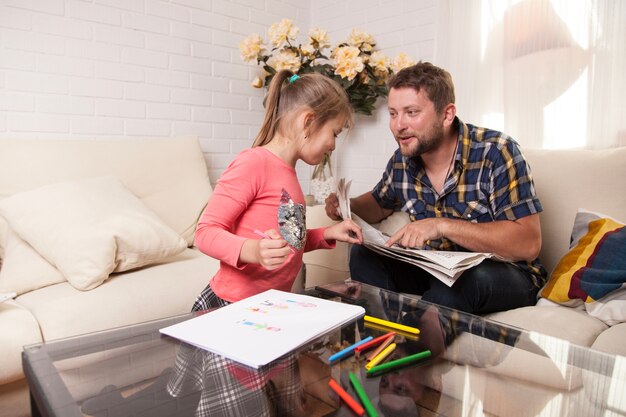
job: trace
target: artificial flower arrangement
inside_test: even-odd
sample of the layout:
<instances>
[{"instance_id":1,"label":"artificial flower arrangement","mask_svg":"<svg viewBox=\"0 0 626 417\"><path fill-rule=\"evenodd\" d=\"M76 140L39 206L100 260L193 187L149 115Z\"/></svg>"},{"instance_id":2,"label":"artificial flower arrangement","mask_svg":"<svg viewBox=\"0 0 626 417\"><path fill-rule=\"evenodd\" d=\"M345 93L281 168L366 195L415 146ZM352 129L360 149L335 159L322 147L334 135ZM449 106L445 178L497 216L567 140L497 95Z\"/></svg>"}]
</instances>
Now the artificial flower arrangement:
<instances>
[{"instance_id":1,"label":"artificial flower arrangement","mask_svg":"<svg viewBox=\"0 0 626 417\"><path fill-rule=\"evenodd\" d=\"M391 74L416 63L402 52L393 60L374 49L376 45L371 35L359 29L353 29L346 40L331 49L327 31L317 28L310 30L305 45L295 43L299 30L290 19L284 19L277 23L272 24L268 31L271 47L269 51L261 35L253 34L246 38L239 46L241 57L246 63L256 61L257 65L261 65L264 71L263 77L256 77L252 83L254 87L261 88L268 86L274 75L284 68L298 74L317 72L334 79L345 89L355 112L371 115L378 97L387 97L386 81Z\"/></svg>"}]
</instances>

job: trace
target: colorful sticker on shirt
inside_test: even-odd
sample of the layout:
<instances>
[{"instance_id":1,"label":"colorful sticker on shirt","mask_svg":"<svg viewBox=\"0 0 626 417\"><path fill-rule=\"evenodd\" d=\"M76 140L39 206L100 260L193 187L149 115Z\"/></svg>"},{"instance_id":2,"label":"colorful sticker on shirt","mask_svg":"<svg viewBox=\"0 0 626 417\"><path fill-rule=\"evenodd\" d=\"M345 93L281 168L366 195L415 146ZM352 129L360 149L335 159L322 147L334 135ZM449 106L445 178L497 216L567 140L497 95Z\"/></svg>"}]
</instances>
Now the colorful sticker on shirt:
<instances>
[{"instance_id":1,"label":"colorful sticker on shirt","mask_svg":"<svg viewBox=\"0 0 626 417\"><path fill-rule=\"evenodd\" d=\"M279 231L282 237L293 247L298 250L302 249L306 241L306 234L305 207L301 204L293 202L288 192L283 188L278 211L278 219Z\"/></svg>"}]
</instances>

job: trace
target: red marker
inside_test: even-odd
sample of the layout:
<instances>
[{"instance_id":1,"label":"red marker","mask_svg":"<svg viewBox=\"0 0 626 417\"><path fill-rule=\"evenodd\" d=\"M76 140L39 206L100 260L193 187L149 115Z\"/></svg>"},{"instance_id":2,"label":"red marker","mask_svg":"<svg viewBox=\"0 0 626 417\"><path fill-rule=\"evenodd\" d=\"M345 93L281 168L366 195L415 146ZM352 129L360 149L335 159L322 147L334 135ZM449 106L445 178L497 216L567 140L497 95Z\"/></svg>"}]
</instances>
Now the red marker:
<instances>
[{"instance_id":1,"label":"red marker","mask_svg":"<svg viewBox=\"0 0 626 417\"><path fill-rule=\"evenodd\" d=\"M355 400L331 377L329 381L329 385L339 396L357 415L362 416L364 415L365 411Z\"/></svg>"},{"instance_id":2,"label":"red marker","mask_svg":"<svg viewBox=\"0 0 626 417\"><path fill-rule=\"evenodd\" d=\"M368 342L358 346L354 349L356 353L369 349L381 343L387 339L387 338L395 336L395 332L389 332L384 335L378 337Z\"/></svg>"}]
</instances>

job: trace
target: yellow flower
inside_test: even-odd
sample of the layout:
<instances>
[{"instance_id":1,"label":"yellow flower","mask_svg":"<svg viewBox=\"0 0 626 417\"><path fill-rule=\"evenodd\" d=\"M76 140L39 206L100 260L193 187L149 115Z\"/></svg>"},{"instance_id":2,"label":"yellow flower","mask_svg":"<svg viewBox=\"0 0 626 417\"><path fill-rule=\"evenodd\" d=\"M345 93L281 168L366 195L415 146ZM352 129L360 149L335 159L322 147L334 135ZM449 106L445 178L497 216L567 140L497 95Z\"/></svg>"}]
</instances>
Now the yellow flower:
<instances>
[{"instance_id":1,"label":"yellow flower","mask_svg":"<svg viewBox=\"0 0 626 417\"><path fill-rule=\"evenodd\" d=\"M360 72L364 70L364 66L363 59L359 56L360 52L358 48L351 46L337 47L333 52L334 63L335 69L334 73L349 80L353 80Z\"/></svg>"},{"instance_id":2,"label":"yellow flower","mask_svg":"<svg viewBox=\"0 0 626 417\"><path fill-rule=\"evenodd\" d=\"M315 48L320 50L326 48L330 46L329 39L327 32L319 28L314 28L309 31L308 35L309 43Z\"/></svg>"},{"instance_id":3,"label":"yellow flower","mask_svg":"<svg viewBox=\"0 0 626 417\"><path fill-rule=\"evenodd\" d=\"M396 73L405 68L413 65L416 64L416 61L411 60L405 53L401 53L397 55L392 64L391 67L394 73Z\"/></svg>"},{"instance_id":4,"label":"yellow flower","mask_svg":"<svg viewBox=\"0 0 626 417\"><path fill-rule=\"evenodd\" d=\"M345 88L355 113L372 114L378 97L386 97L388 92L385 84L391 73L415 63L403 53L397 56L392 64L390 58L375 50L376 43L371 35L359 29L353 29L346 40L334 48L330 46L328 32L319 28L311 28L302 44L296 41L299 30L290 19L283 19L279 22L272 24L268 31L269 38L266 42L257 34L251 35L239 45L241 57L246 62L254 62L262 69L251 84L256 88L267 87L278 71L286 69L296 73L301 72L306 73L313 72L321 74L339 82Z\"/></svg>"},{"instance_id":5,"label":"yellow flower","mask_svg":"<svg viewBox=\"0 0 626 417\"><path fill-rule=\"evenodd\" d=\"M251 84L251 85L256 88L262 88L264 83L262 79L261 78L257 76L257 78L256 76Z\"/></svg>"},{"instance_id":6,"label":"yellow flower","mask_svg":"<svg viewBox=\"0 0 626 417\"><path fill-rule=\"evenodd\" d=\"M274 46L279 48L283 46L291 41L295 40L296 37L300 29L293 25L292 21L288 19L283 19L278 23L272 24L268 31L270 40Z\"/></svg>"},{"instance_id":7,"label":"yellow flower","mask_svg":"<svg viewBox=\"0 0 626 417\"><path fill-rule=\"evenodd\" d=\"M311 58L314 56L316 49L311 43L305 45L300 47L300 52L302 56Z\"/></svg>"},{"instance_id":8,"label":"yellow flower","mask_svg":"<svg viewBox=\"0 0 626 417\"><path fill-rule=\"evenodd\" d=\"M279 71L285 69L289 70L296 73L300 70L301 64L299 57L291 50L287 49L283 49L269 60L268 64L278 72Z\"/></svg>"},{"instance_id":9,"label":"yellow flower","mask_svg":"<svg viewBox=\"0 0 626 417\"><path fill-rule=\"evenodd\" d=\"M354 28L350 33L346 42L348 45L353 46L359 48L363 51L372 51L374 42L371 35L359 29Z\"/></svg>"},{"instance_id":10,"label":"yellow flower","mask_svg":"<svg viewBox=\"0 0 626 417\"><path fill-rule=\"evenodd\" d=\"M380 73L388 73L389 68L390 64L390 59L381 52L379 51L374 51L369 58L368 65L376 71Z\"/></svg>"},{"instance_id":11,"label":"yellow flower","mask_svg":"<svg viewBox=\"0 0 626 417\"><path fill-rule=\"evenodd\" d=\"M265 50L265 46L261 37L257 34L252 34L247 38L242 41L239 46L240 54L241 58L246 62L257 60L261 52Z\"/></svg>"}]
</instances>

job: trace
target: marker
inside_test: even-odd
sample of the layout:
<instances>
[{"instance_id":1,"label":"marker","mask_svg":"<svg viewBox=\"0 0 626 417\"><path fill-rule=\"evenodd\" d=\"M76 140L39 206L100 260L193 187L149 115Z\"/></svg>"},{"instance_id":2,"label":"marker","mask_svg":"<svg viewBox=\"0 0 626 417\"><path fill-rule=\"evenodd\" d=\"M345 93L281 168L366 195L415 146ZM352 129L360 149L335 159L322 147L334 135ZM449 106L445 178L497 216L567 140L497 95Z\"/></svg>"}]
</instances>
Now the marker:
<instances>
[{"instance_id":1,"label":"marker","mask_svg":"<svg viewBox=\"0 0 626 417\"><path fill-rule=\"evenodd\" d=\"M254 233L266 239L272 239L269 235L255 228ZM288 246L292 253L296 253L296 251L292 246L288 245Z\"/></svg>"},{"instance_id":2,"label":"marker","mask_svg":"<svg viewBox=\"0 0 626 417\"><path fill-rule=\"evenodd\" d=\"M369 322L399 330L414 334L418 334L420 333L419 329L413 327L400 324L377 318L371 316L365 315L364 318L365 322Z\"/></svg>"},{"instance_id":3,"label":"marker","mask_svg":"<svg viewBox=\"0 0 626 417\"><path fill-rule=\"evenodd\" d=\"M431 350L425 350L425 351L415 354L404 357L399 359L375 366L371 368L366 371L367 376L371 376L374 374L395 369L403 366L408 365L431 356Z\"/></svg>"},{"instance_id":4,"label":"marker","mask_svg":"<svg viewBox=\"0 0 626 417\"><path fill-rule=\"evenodd\" d=\"M358 353L371 348L377 345L385 340L389 337L391 337L395 336L395 332L389 332L384 335L378 337L370 341L355 348L355 353Z\"/></svg>"},{"instance_id":5,"label":"marker","mask_svg":"<svg viewBox=\"0 0 626 417\"><path fill-rule=\"evenodd\" d=\"M368 362L370 361L377 356L394 341L394 337L389 337L372 352L368 355L366 359Z\"/></svg>"},{"instance_id":6,"label":"marker","mask_svg":"<svg viewBox=\"0 0 626 417\"><path fill-rule=\"evenodd\" d=\"M397 336L401 336L407 339L412 340L419 340L419 335L413 334L398 330L394 330ZM379 331L389 331L389 328L387 327L372 323L368 322L364 323L365 328L369 329L373 329Z\"/></svg>"},{"instance_id":7,"label":"marker","mask_svg":"<svg viewBox=\"0 0 626 417\"><path fill-rule=\"evenodd\" d=\"M353 353L355 348L360 345L368 342L374 338L372 336L368 336L368 337L342 350L334 354L329 357L329 361L332 362L338 359L341 359L346 356L352 353Z\"/></svg>"},{"instance_id":8,"label":"marker","mask_svg":"<svg viewBox=\"0 0 626 417\"><path fill-rule=\"evenodd\" d=\"M329 381L329 385L339 396L357 415L362 416L365 412L362 406L355 401L335 380L331 377Z\"/></svg>"},{"instance_id":9,"label":"marker","mask_svg":"<svg viewBox=\"0 0 626 417\"><path fill-rule=\"evenodd\" d=\"M349 376L350 381L362 404L369 417L379 417L374 407L360 383L355 375L350 371Z\"/></svg>"},{"instance_id":10,"label":"marker","mask_svg":"<svg viewBox=\"0 0 626 417\"><path fill-rule=\"evenodd\" d=\"M370 370L373 367L377 365L390 355L396 347L396 343L391 343L389 346L384 349L381 353L376 356L369 362L365 365L366 370Z\"/></svg>"}]
</instances>

